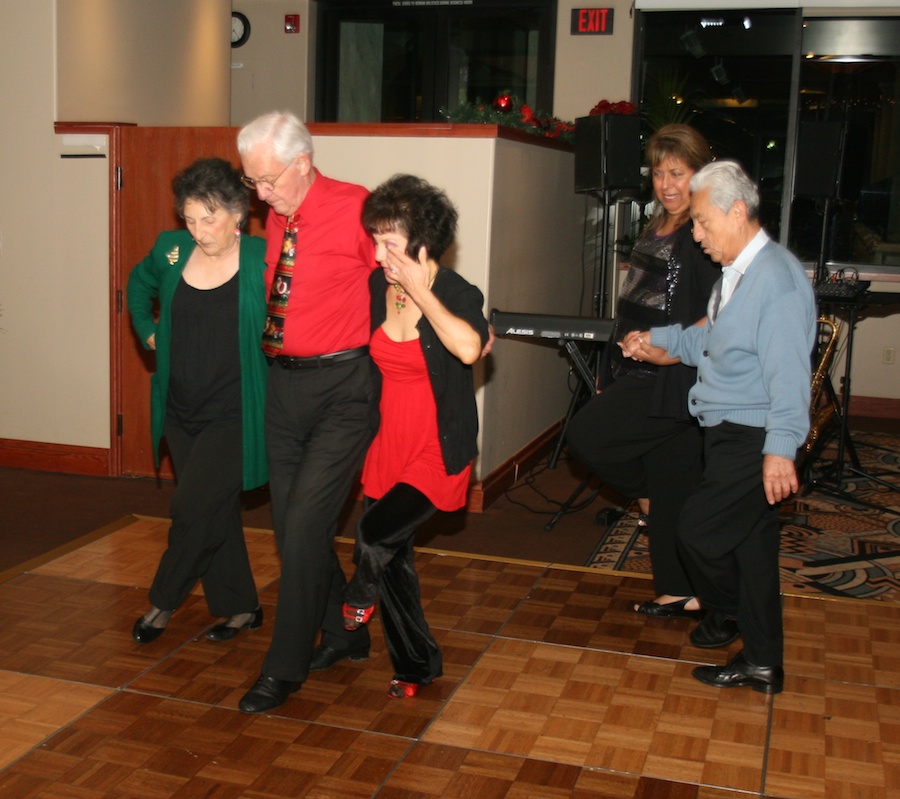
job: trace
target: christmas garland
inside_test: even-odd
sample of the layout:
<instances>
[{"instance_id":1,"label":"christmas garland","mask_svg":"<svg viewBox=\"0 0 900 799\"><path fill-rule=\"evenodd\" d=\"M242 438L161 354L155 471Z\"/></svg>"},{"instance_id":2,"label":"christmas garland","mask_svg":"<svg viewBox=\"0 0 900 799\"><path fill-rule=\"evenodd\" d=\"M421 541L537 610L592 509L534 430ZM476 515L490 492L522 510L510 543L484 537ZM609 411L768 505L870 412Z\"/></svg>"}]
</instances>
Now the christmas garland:
<instances>
[{"instance_id":1,"label":"christmas garland","mask_svg":"<svg viewBox=\"0 0 900 799\"><path fill-rule=\"evenodd\" d=\"M441 109L441 114L452 123L476 123L504 125L530 134L574 143L576 124L536 111L526 104L521 103L516 96L508 92L502 92L489 104L463 104L452 110ZM604 114L635 114L639 111L634 104L626 101L610 102L602 99L590 110L589 115Z\"/></svg>"}]
</instances>

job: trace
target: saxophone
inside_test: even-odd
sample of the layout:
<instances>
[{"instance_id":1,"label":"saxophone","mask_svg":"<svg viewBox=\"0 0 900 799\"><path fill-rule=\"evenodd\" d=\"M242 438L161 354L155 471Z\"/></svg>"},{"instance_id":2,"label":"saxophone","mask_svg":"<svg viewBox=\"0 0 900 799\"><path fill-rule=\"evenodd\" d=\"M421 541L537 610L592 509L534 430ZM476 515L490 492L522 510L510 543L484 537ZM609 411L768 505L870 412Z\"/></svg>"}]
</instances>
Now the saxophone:
<instances>
[{"instance_id":1,"label":"saxophone","mask_svg":"<svg viewBox=\"0 0 900 799\"><path fill-rule=\"evenodd\" d=\"M800 452L801 459L809 456L820 440L822 431L826 429L832 420L840 414L840 409L833 392L823 398L824 381L829 372L840 331L839 323L825 317L819 317L818 322L819 337L818 342L818 359L811 379L810 430Z\"/></svg>"}]
</instances>

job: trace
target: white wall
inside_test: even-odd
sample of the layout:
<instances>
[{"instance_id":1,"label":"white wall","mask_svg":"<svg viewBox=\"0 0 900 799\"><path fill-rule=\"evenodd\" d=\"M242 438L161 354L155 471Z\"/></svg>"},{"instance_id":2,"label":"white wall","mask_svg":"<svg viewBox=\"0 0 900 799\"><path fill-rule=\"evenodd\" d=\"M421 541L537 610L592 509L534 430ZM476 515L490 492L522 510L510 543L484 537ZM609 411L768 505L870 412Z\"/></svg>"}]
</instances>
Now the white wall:
<instances>
[{"instance_id":1,"label":"white wall","mask_svg":"<svg viewBox=\"0 0 900 799\"><path fill-rule=\"evenodd\" d=\"M4 110L4 122L0 136L0 170L7 187L0 195L0 438L109 447L109 382L108 221L106 160L60 160L58 139L54 132L55 102L55 8L53 0L4 0L0 55L0 105Z\"/></svg>"},{"instance_id":2,"label":"white wall","mask_svg":"<svg viewBox=\"0 0 900 799\"><path fill-rule=\"evenodd\" d=\"M631 99L632 61L634 23L630 0L614 0L600 4L583 3L578 0L558 0L553 115L569 121L587 115L597 102L604 99L613 102ZM570 20L573 7L606 7L614 9L612 35L572 35Z\"/></svg>"},{"instance_id":3,"label":"white wall","mask_svg":"<svg viewBox=\"0 0 900 799\"><path fill-rule=\"evenodd\" d=\"M309 0L233 0L233 9L247 16L251 25L251 36L244 45L231 51L231 124L239 127L262 113L282 109L291 110L305 120L311 121L313 106L315 19L316 3ZM298 34L284 33L284 18L285 14L300 14L300 26Z\"/></svg>"},{"instance_id":4,"label":"white wall","mask_svg":"<svg viewBox=\"0 0 900 799\"><path fill-rule=\"evenodd\" d=\"M230 36L231 0L57 0L58 121L133 122L145 125L228 125L230 120ZM21 0L3 0L17 5Z\"/></svg>"},{"instance_id":5,"label":"white wall","mask_svg":"<svg viewBox=\"0 0 900 799\"><path fill-rule=\"evenodd\" d=\"M577 315L581 268L580 247L583 198L573 192L573 153L508 140L455 138L355 137L314 135L315 164L327 175L373 187L398 171L416 174L443 188L460 211L458 240L443 261L484 292L486 316L493 307L506 311ZM491 359L476 366L477 396L481 421L480 459L476 465L476 478L483 478L565 415L569 400L568 363L557 345L518 339L497 340Z\"/></svg>"}]
</instances>

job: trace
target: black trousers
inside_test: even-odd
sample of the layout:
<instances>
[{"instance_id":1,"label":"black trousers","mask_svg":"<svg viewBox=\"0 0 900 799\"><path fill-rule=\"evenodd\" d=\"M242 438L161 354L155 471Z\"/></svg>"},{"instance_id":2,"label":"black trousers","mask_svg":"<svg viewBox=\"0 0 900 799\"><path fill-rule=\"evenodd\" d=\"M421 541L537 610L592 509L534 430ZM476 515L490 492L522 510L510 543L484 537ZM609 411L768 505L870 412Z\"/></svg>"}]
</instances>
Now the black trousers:
<instances>
[{"instance_id":1,"label":"black trousers","mask_svg":"<svg viewBox=\"0 0 900 799\"><path fill-rule=\"evenodd\" d=\"M150 603L163 610L175 610L200 579L208 606L214 616L224 617L253 611L259 605L246 547L241 519L240 496L242 488L242 421L216 422L188 429L169 417L166 421L165 432L177 480L171 503L172 522L168 536L168 546L160 561L150 591Z\"/></svg>"},{"instance_id":2,"label":"black trousers","mask_svg":"<svg viewBox=\"0 0 900 799\"><path fill-rule=\"evenodd\" d=\"M425 619L418 578L414 564L414 535L419 525L436 512L436 508L425 495L410 485L399 483L378 500L366 499L366 511L358 523L355 556L357 569L346 590L346 601L353 607L370 607L380 596L380 611L386 644L397 679L427 685L442 674L442 655Z\"/></svg>"},{"instance_id":3,"label":"black trousers","mask_svg":"<svg viewBox=\"0 0 900 799\"><path fill-rule=\"evenodd\" d=\"M783 661L783 632L780 596L778 507L768 504L762 481L764 430L725 422L705 430L705 467L702 483L685 505L680 521L679 536L693 583L704 607L725 613L737 619L747 659L754 664L765 666L781 666Z\"/></svg>"},{"instance_id":4,"label":"black trousers","mask_svg":"<svg viewBox=\"0 0 900 799\"><path fill-rule=\"evenodd\" d=\"M656 595L691 596L695 592L681 559L677 543L678 520L685 502L699 484L702 473L703 436L699 426L692 422L649 416L654 384L652 379L623 377L592 399L571 419L566 436L566 443L571 455L607 485L630 498L648 497L650 501L649 548Z\"/></svg>"},{"instance_id":5,"label":"black trousers","mask_svg":"<svg viewBox=\"0 0 900 799\"><path fill-rule=\"evenodd\" d=\"M333 545L339 515L347 499L366 449L373 436L377 418L371 360L368 356L316 369L287 370L273 362L267 381L266 430L275 539L281 559L281 574L272 641L262 667L262 674L284 680L301 682L306 679L317 634L322 629L322 643L340 650L369 642L366 628L353 632L344 631L341 611L346 581Z\"/></svg>"}]
</instances>

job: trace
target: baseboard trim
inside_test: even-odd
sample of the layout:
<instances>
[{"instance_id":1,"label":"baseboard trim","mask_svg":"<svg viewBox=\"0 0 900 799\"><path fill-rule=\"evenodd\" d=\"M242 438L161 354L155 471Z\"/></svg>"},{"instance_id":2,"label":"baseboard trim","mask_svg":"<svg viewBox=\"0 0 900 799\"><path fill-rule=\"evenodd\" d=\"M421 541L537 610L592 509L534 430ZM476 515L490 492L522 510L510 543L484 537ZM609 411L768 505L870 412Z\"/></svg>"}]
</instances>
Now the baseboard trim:
<instances>
[{"instance_id":1,"label":"baseboard trim","mask_svg":"<svg viewBox=\"0 0 900 799\"><path fill-rule=\"evenodd\" d=\"M872 418L883 418L900 419L900 399L859 396L852 396L849 406L851 411L850 419L859 417Z\"/></svg>"},{"instance_id":2,"label":"baseboard trim","mask_svg":"<svg viewBox=\"0 0 900 799\"><path fill-rule=\"evenodd\" d=\"M111 476L110 450L99 448L6 439L0 439L0 466L91 476Z\"/></svg>"},{"instance_id":3,"label":"baseboard trim","mask_svg":"<svg viewBox=\"0 0 900 799\"><path fill-rule=\"evenodd\" d=\"M509 488L517 482L520 476L534 467L555 444L564 422L560 420L530 442L517 453L495 469L479 482L471 485L467 507L470 512L480 513L485 510Z\"/></svg>"}]
</instances>

